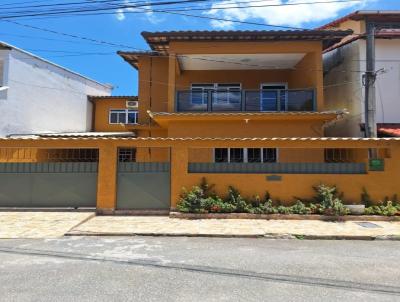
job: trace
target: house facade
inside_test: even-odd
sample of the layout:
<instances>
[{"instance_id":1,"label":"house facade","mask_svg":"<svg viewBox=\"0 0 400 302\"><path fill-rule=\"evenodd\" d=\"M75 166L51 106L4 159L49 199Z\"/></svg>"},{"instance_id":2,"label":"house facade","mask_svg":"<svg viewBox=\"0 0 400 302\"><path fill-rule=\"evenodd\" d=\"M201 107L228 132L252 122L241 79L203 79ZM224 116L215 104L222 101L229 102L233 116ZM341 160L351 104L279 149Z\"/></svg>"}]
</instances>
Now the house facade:
<instances>
[{"instance_id":1,"label":"house facade","mask_svg":"<svg viewBox=\"0 0 400 302\"><path fill-rule=\"evenodd\" d=\"M367 188L370 195L377 200L396 193L400 185L394 179L400 164L400 142L396 139L330 138L323 135L327 127L345 118L346 113L341 107L327 108L324 92L322 52L350 35L352 31L229 31L207 32L144 32L143 36L151 48L148 52L119 52L120 56L139 72L138 97L88 97L94 107L93 132L89 135L69 134L61 135L47 134L24 138L0 139L0 152L9 152L14 149L45 152L28 158L16 152L8 154L0 165L0 184L11 184L17 180L43 184L43 177L53 185L41 187L41 192L19 190L21 204L26 204L29 196L31 204L43 204L43 191L60 205L74 199L74 206L96 206L99 212L108 213L117 210L168 210L175 207L183 188L189 188L200 183L204 176L220 196L224 196L228 186L235 186L246 198L256 195L263 196L267 190L273 198L289 205L296 197L313 198L312 186L322 183L338 186L349 202L358 203L363 187ZM3 185L0 204L10 205L11 196L16 194L11 185ZM385 164L378 167L369 165L368 148L377 149L379 158Z\"/></svg>"},{"instance_id":2,"label":"house facade","mask_svg":"<svg viewBox=\"0 0 400 302\"><path fill-rule=\"evenodd\" d=\"M357 11L325 25L320 29L335 30L353 30L352 34L345 37L340 42L324 51L324 89L327 108L335 108L339 107L348 109L349 113L344 119L327 128L327 136L364 137L364 109L365 93L363 83L363 75L366 69L366 42L365 38L367 23L374 24L376 29L375 40L375 70L378 71L375 83L376 117L378 136L400 136L400 110L398 103L400 92L399 81L400 67L398 63L400 59L400 11Z\"/></svg>"},{"instance_id":3,"label":"house facade","mask_svg":"<svg viewBox=\"0 0 400 302\"><path fill-rule=\"evenodd\" d=\"M3 114L0 120L0 136L42 133L69 132L85 132L91 130L92 112L92 105L87 99L87 95L111 95L112 86L102 84L50 62L4 42L0 42L0 110Z\"/></svg>"}]
</instances>

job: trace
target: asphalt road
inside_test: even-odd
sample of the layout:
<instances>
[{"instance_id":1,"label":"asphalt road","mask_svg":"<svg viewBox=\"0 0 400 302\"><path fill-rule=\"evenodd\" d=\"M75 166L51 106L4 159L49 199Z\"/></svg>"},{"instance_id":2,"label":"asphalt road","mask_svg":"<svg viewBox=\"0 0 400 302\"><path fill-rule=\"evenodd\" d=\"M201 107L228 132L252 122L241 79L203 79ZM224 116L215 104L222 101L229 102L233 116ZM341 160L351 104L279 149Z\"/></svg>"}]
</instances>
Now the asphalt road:
<instances>
[{"instance_id":1,"label":"asphalt road","mask_svg":"<svg viewBox=\"0 0 400 302\"><path fill-rule=\"evenodd\" d=\"M400 242L390 241L313 241L291 240L145 237L69 237L61 239L33 240L0 240L0 301L194 301L400 301Z\"/></svg>"}]
</instances>

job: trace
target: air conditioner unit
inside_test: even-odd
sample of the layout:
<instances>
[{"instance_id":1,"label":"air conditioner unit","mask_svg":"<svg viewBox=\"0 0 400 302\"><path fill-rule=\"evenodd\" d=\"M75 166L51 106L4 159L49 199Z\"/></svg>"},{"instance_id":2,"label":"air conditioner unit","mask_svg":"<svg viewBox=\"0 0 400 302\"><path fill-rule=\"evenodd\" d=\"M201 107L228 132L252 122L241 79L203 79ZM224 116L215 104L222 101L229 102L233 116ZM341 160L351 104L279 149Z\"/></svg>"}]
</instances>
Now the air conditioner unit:
<instances>
[{"instance_id":1,"label":"air conditioner unit","mask_svg":"<svg viewBox=\"0 0 400 302\"><path fill-rule=\"evenodd\" d=\"M137 108L138 106L138 101L126 101L126 107L129 108Z\"/></svg>"}]
</instances>

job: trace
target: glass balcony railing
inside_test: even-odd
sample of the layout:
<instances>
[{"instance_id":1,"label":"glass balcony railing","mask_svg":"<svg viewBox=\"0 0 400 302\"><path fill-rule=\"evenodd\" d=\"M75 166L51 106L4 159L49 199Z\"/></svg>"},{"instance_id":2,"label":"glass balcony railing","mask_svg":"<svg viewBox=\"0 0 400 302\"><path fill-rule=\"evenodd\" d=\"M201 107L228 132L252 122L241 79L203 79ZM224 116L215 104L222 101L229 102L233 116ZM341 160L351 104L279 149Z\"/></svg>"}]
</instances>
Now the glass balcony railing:
<instances>
[{"instance_id":1,"label":"glass balcony railing","mask_svg":"<svg viewBox=\"0 0 400 302\"><path fill-rule=\"evenodd\" d=\"M236 112L240 111L255 112L297 111L316 111L316 102L314 90L310 89L306 90L295 89L285 90L269 90L210 90L198 91L194 90L182 91L178 91L176 99L176 110L179 112Z\"/></svg>"}]
</instances>

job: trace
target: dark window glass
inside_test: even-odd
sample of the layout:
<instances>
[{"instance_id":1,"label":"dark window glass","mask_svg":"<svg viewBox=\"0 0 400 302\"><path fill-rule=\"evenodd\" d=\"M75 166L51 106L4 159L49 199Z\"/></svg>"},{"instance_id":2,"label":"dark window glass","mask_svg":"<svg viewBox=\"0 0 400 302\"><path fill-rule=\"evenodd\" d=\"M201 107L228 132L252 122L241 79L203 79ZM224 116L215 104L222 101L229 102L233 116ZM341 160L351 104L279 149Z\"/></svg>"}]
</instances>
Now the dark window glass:
<instances>
[{"instance_id":1,"label":"dark window glass","mask_svg":"<svg viewBox=\"0 0 400 302\"><path fill-rule=\"evenodd\" d=\"M263 151L263 161L266 162L275 162L277 161L277 157L276 155L277 153L275 148L264 148Z\"/></svg>"},{"instance_id":2,"label":"dark window glass","mask_svg":"<svg viewBox=\"0 0 400 302\"><path fill-rule=\"evenodd\" d=\"M122 148L118 150L118 156L119 162L135 162L136 160L136 149L134 148Z\"/></svg>"},{"instance_id":3,"label":"dark window glass","mask_svg":"<svg viewBox=\"0 0 400 302\"><path fill-rule=\"evenodd\" d=\"M118 114L118 123L122 123L125 124L126 122L126 113L124 112L122 112Z\"/></svg>"},{"instance_id":4,"label":"dark window glass","mask_svg":"<svg viewBox=\"0 0 400 302\"><path fill-rule=\"evenodd\" d=\"M131 124L136 124L137 122L137 111L131 110L129 110L128 113L128 123Z\"/></svg>"},{"instance_id":5,"label":"dark window glass","mask_svg":"<svg viewBox=\"0 0 400 302\"><path fill-rule=\"evenodd\" d=\"M228 149L226 148L217 148L214 150L215 154L215 162L228 162Z\"/></svg>"},{"instance_id":6,"label":"dark window glass","mask_svg":"<svg viewBox=\"0 0 400 302\"><path fill-rule=\"evenodd\" d=\"M244 153L242 148L231 148L230 151L230 162L243 162L244 160L244 158L243 153Z\"/></svg>"},{"instance_id":7,"label":"dark window glass","mask_svg":"<svg viewBox=\"0 0 400 302\"><path fill-rule=\"evenodd\" d=\"M112 112L110 115L110 123L118 123L118 113Z\"/></svg>"},{"instance_id":8,"label":"dark window glass","mask_svg":"<svg viewBox=\"0 0 400 302\"><path fill-rule=\"evenodd\" d=\"M248 162L261 162L261 149L259 148L248 148Z\"/></svg>"}]
</instances>

